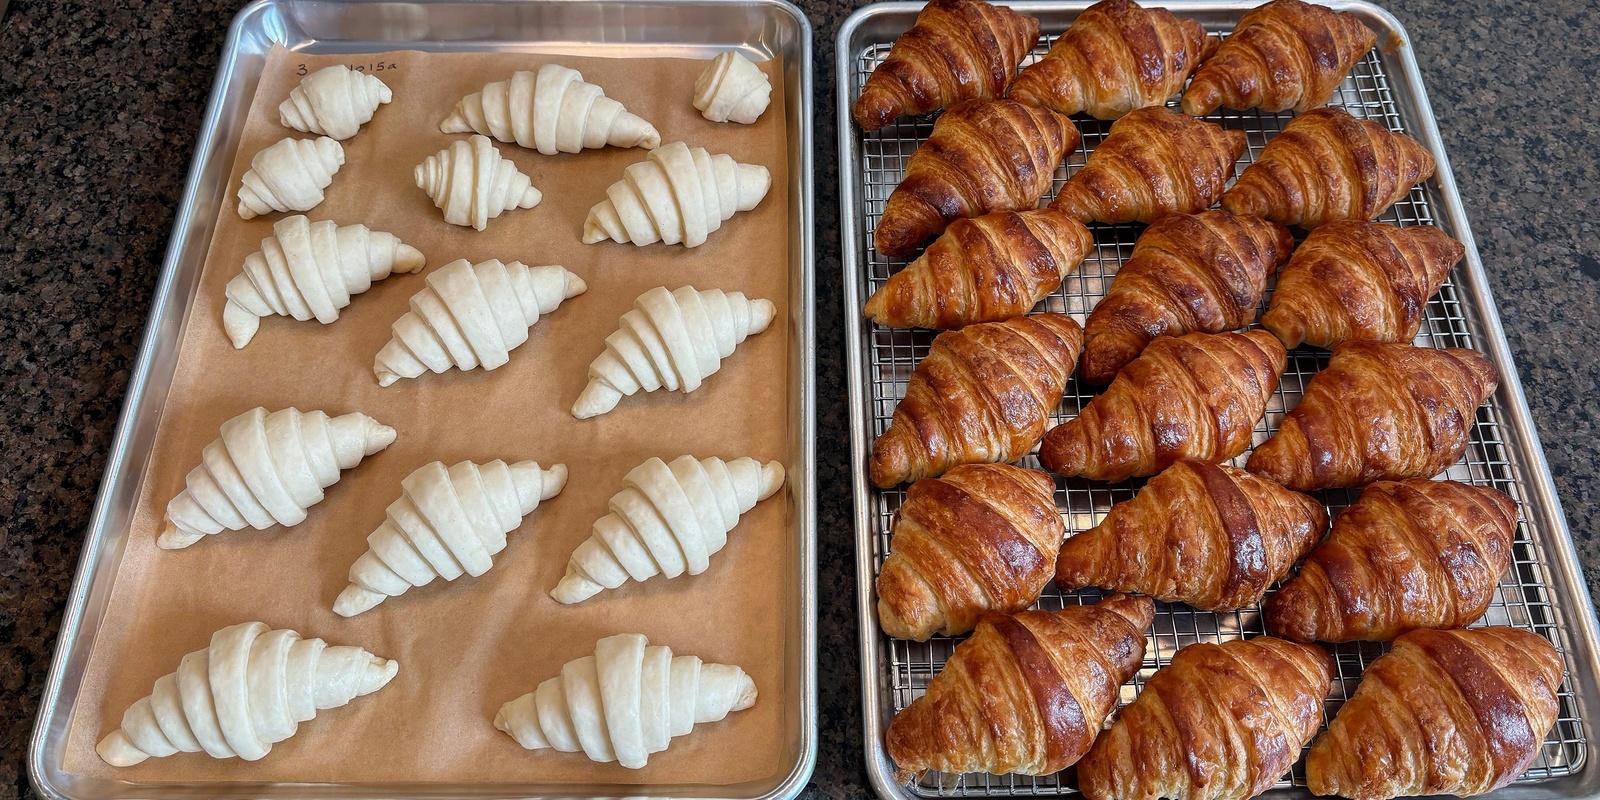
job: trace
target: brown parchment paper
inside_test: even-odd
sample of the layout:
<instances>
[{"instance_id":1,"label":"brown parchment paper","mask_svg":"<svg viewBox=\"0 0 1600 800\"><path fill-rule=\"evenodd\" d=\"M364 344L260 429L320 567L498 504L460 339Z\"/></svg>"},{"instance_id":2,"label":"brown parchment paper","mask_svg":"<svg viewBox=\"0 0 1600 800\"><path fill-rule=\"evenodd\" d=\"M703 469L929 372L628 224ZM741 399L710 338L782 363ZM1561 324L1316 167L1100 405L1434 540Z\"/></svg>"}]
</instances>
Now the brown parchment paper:
<instances>
[{"instance_id":1,"label":"brown parchment paper","mask_svg":"<svg viewBox=\"0 0 1600 800\"><path fill-rule=\"evenodd\" d=\"M787 489L748 512L705 574L627 585L575 606L561 606L547 595L628 471L651 456L746 456L784 461L796 450L788 435L789 220L783 83L777 62L760 64L773 77L772 105L754 126L706 122L691 105L694 80L706 62L680 59L618 59L507 53L316 56L277 50L270 56L252 105L204 271L107 613L94 646L70 735L65 767L73 773L135 781L730 783L764 779L788 769L785 753L797 722L785 707L785 643L797 582ZM570 66L658 127L665 141L683 140L771 170L773 188L756 209L733 216L701 247L580 242L586 212L645 150L609 148L555 156L497 143L544 194L539 207L507 212L480 231L449 225L413 180L413 166L458 138L436 128L463 95L550 60ZM378 282L329 325L267 317L252 344L235 352L220 325L224 286L283 214L243 222L234 211L234 193L255 152L293 132L279 124L277 107L305 71L340 62L376 70L395 95L345 147L346 161L311 217L387 230L426 254L427 270ZM123 711L221 627L251 619L398 660L399 675L380 691L319 715L257 763L184 753L119 770L102 763L92 747L119 724ZM551 751L528 752L491 726L495 710L592 650L598 637L636 631L681 653L745 667L761 693L756 706L680 738L638 771ZM296 528L224 533L171 553L154 546L166 505L223 421L255 406L366 413L398 430L396 443L346 472ZM406 474L432 460L496 460L567 464L571 474L564 491L529 515L486 575L418 588L347 621L330 607ZM371 364L427 273L457 258L563 265L585 279L589 288L540 321L506 366L492 372L455 370L379 388ZM586 368L637 296L651 287L687 285L741 291L777 304L774 325L746 341L697 392L637 394L603 417L579 422L568 411L586 382Z\"/></svg>"}]
</instances>

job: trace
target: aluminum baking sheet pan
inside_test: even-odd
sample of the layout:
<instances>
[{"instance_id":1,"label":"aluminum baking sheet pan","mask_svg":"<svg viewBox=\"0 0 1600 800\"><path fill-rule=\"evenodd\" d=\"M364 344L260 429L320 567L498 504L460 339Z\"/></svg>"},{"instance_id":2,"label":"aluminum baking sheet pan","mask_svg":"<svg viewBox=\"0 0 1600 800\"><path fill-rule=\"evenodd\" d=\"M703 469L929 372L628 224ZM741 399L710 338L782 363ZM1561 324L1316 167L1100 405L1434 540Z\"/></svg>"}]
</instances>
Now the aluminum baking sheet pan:
<instances>
[{"instance_id":1,"label":"aluminum baking sheet pan","mask_svg":"<svg viewBox=\"0 0 1600 800\"><path fill-rule=\"evenodd\" d=\"M1402 225L1436 224L1466 245L1466 257L1428 307L1418 345L1472 347L1490 356L1502 376L1499 391L1478 414L1467 456L1446 474L1453 479L1503 490L1518 500L1521 514L1511 566L1482 624L1508 624L1535 631L1560 647L1568 671L1560 693L1560 717L1528 774L1498 796L1516 798L1594 796L1600 789L1600 776L1587 767L1590 710L1596 708L1594 611L1529 413L1405 31L1392 15L1372 4L1345 1L1326 4L1356 14L1379 35L1380 45L1358 63L1331 103L1419 139L1431 149L1440 171L1380 219ZM885 798L1076 794L1070 772L1042 777L929 774L912 786L896 785L881 741L891 716L920 696L958 641L940 638L919 645L884 637L876 623L874 580L889 545L892 516L903 498L903 489L879 491L867 482L866 466L872 440L886 428L913 368L931 343L931 331L882 328L862 320L863 300L907 261L885 258L870 248L870 234L913 149L931 132L932 117L905 118L879 132L864 134L850 122L849 110L871 70L886 56L893 40L913 24L919 3L874 4L853 15L839 33L837 55L842 221L849 349L865 740L868 772L877 791ZM1264 633L1258 608L1226 613L1199 612L1180 604L1158 604L1142 670L1122 690L1123 704L1135 698L1143 682L1185 644L1248 637ZM1040 308L1070 313L1081 324L1129 252L1142 226L1092 226L1098 247ZM1099 522L1113 503L1133 498L1138 483L1110 485L1058 478L1056 500L1070 531L1084 531ZM1286 373L1253 439L1265 441L1328 357L1325 352L1303 347L1291 353ZM1337 676L1323 712L1329 719L1355 688L1362 670L1386 649L1371 643L1337 646ZM1249 146L1238 166L1241 171L1293 115L1229 111L1210 118L1249 134ZM1226 33L1253 3L1175 1L1163 3L1179 15L1200 20L1212 31ZM1034 53L1040 55L1088 3L1012 2L1012 7L1040 18L1045 35ZM1110 123L1076 117L1084 143L1054 176L1057 189L1105 136ZM1055 419L1071 419L1094 394L1073 379ZM1039 602L1045 608L1095 600L1100 592L1062 593L1052 585ZM1302 763L1272 791L1278 796L1307 796ZM1357 491L1341 490L1321 494L1331 511L1352 503Z\"/></svg>"}]
</instances>

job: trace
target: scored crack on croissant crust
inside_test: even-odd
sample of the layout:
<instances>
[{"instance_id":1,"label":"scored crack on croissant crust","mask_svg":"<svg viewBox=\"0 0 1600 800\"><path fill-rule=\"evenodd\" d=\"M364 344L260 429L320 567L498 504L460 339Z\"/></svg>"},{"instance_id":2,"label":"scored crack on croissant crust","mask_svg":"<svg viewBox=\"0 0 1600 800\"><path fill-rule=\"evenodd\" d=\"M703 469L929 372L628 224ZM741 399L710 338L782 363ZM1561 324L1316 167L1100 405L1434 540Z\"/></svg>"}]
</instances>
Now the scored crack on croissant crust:
<instances>
[{"instance_id":1,"label":"scored crack on croissant crust","mask_svg":"<svg viewBox=\"0 0 1600 800\"><path fill-rule=\"evenodd\" d=\"M534 208L543 197L527 176L518 171L514 162L504 158L485 136L475 135L466 140L456 140L448 148L428 157L414 169L414 183L427 194L450 224L484 230L488 221L509 210Z\"/></svg>"},{"instance_id":2,"label":"scored crack on croissant crust","mask_svg":"<svg viewBox=\"0 0 1600 800\"><path fill-rule=\"evenodd\" d=\"M324 136L313 140L285 138L260 151L252 158L250 169L243 175L237 194L238 200L237 213L244 221L275 212L308 211L322 202L327 188L346 159L343 147L334 139Z\"/></svg>"},{"instance_id":3,"label":"scored crack on croissant crust","mask_svg":"<svg viewBox=\"0 0 1600 800\"><path fill-rule=\"evenodd\" d=\"M1296 0L1274 0L1244 13L1233 31L1195 73L1181 103L1185 113L1196 116L1208 115L1222 105L1239 111L1256 108L1271 112L1293 110L1300 114L1327 103L1353 65L1376 44L1376 35L1354 14Z\"/></svg>"},{"instance_id":4,"label":"scored crack on croissant crust","mask_svg":"<svg viewBox=\"0 0 1600 800\"><path fill-rule=\"evenodd\" d=\"M465 96L440 126L441 133L475 133L551 155L612 146L654 148L662 143L656 127L626 110L621 103L605 96L602 87L584 81L580 72L557 64L545 64L536 72L516 71L510 79L488 83L480 91Z\"/></svg>"},{"instance_id":5,"label":"scored crack on croissant crust","mask_svg":"<svg viewBox=\"0 0 1600 800\"><path fill-rule=\"evenodd\" d=\"M1199 212L1213 205L1222 194L1248 141L1245 133L1179 114L1162 106L1134 110L1113 123L1105 139L1093 149L1083 167L1074 172L1049 206L1084 222L1097 221L1107 223L1152 222L1167 214Z\"/></svg>"},{"instance_id":6,"label":"scored crack on croissant crust","mask_svg":"<svg viewBox=\"0 0 1600 800\"><path fill-rule=\"evenodd\" d=\"M767 194L771 184L770 172L763 166L739 163L726 154L712 154L701 148L674 141L650 151L646 160L628 166L622 179L608 186L606 198L592 207L584 223L583 240L586 245L609 240L643 246L659 242L697 247L737 212L753 210Z\"/></svg>"},{"instance_id":7,"label":"scored crack on croissant crust","mask_svg":"<svg viewBox=\"0 0 1600 800\"><path fill-rule=\"evenodd\" d=\"M356 135L362 125L371 120L378 106L392 101L391 89L374 75L353 70L343 65L333 65L311 73L292 89L279 107L281 124L299 131L325 135L337 140L346 140Z\"/></svg>"}]
</instances>

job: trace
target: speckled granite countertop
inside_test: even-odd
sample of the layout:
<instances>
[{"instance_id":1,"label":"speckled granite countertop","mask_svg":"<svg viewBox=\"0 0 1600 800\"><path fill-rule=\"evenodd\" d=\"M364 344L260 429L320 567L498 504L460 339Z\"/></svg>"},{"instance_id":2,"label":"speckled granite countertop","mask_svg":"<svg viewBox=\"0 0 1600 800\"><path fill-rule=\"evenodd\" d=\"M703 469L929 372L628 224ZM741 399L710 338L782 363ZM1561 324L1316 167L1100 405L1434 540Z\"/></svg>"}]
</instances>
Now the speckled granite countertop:
<instances>
[{"instance_id":1,"label":"speckled granite countertop","mask_svg":"<svg viewBox=\"0 0 1600 800\"><path fill-rule=\"evenodd\" d=\"M24 752L87 521L225 32L239 2L129 0L118 3L15 0L0 27L0 400L0 668L0 800L31 795L23 766ZM1593 591L1600 586L1600 310L1600 124L1593 107L1600 55L1578 32L1600 28L1600 5L1576 0L1507 4L1484 0L1385 0L1410 31L1517 363ZM808 796L869 797L861 757L846 408L844 395L832 77L834 35L858 2L802 1L816 31L817 290L819 455L821 752Z\"/></svg>"}]
</instances>

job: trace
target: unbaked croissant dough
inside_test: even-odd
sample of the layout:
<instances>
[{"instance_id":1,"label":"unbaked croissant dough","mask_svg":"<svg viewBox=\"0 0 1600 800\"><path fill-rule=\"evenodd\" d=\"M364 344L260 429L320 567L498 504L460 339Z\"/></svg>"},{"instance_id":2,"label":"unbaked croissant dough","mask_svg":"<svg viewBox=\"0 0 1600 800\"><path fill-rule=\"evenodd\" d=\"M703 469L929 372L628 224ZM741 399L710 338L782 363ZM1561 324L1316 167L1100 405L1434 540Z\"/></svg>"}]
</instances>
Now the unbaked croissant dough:
<instances>
[{"instance_id":1,"label":"unbaked croissant dough","mask_svg":"<svg viewBox=\"0 0 1600 800\"><path fill-rule=\"evenodd\" d=\"M556 64L545 64L538 72L518 71L510 79L486 84L481 91L465 96L439 128L444 133L479 133L505 143L514 143L550 155L612 146L655 148L662 142L657 129L645 120L627 111L619 101L606 97L600 86L585 82L578 71Z\"/></svg>"},{"instance_id":2,"label":"unbaked croissant dough","mask_svg":"<svg viewBox=\"0 0 1600 800\"><path fill-rule=\"evenodd\" d=\"M251 168L243 175L237 195L239 199L237 210L240 217L246 220L274 212L307 211L321 203L325 196L324 192L345 160L344 150L336 140L324 136L313 140L286 138L258 152L251 160Z\"/></svg>"},{"instance_id":3,"label":"unbaked croissant dough","mask_svg":"<svg viewBox=\"0 0 1600 800\"><path fill-rule=\"evenodd\" d=\"M430 583L436 576L452 581L464 574L479 576L493 566L493 557L505 548L508 535L544 500L559 494L567 480L567 467L557 464L545 469L531 460L510 465L498 459L482 465L465 460L447 468L440 460L417 469L402 480L403 494L387 507L385 521L367 537L369 548L349 569L349 585L341 592L332 609L345 618L364 612L391 597Z\"/></svg>"},{"instance_id":4,"label":"unbaked croissant dough","mask_svg":"<svg viewBox=\"0 0 1600 800\"><path fill-rule=\"evenodd\" d=\"M256 334L262 317L281 314L302 321L314 318L325 325L338 319L340 310L349 305L352 298L393 273L414 273L424 268L424 254L389 233L371 230L360 224L340 226L331 221L310 222L304 215L281 218L273 227L274 235L261 241L261 249L245 258L243 272L228 282L222 322L235 348L244 348Z\"/></svg>"},{"instance_id":5,"label":"unbaked croissant dough","mask_svg":"<svg viewBox=\"0 0 1600 800\"><path fill-rule=\"evenodd\" d=\"M502 157L487 137L476 135L465 141L456 141L448 148L429 157L415 168L414 179L417 186L425 191L443 213L447 223L483 230L489 221L509 210L534 208L543 197L527 176L518 171L514 163Z\"/></svg>"},{"instance_id":6,"label":"unbaked croissant dough","mask_svg":"<svg viewBox=\"0 0 1600 800\"><path fill-rule=\"evenodd\" d=\"M726 546L728 533L757 502L771 496L784 482L784 469L775 461L762 464L748 457L726 462L716 457L698 459L685 454L669 464L654 456L624 476L625 487L608 501L610 513L595 522L590 536L572 554L564 577L550 595L562 604L578 603L608 588L616 588L631 578L642 582L660 573L671 579L686 573L697 576L708 568L710 557Z\"/></svg>"},{"instance_id":7,"label":"unbaked croissant dough","mask_svg":"<svg viewBox=\"0 0 1600 800\"><path fill-rule=\"evenodd\" d=\"M392 324L392 338L375 357L374 372L381 386L388 386L403 378L416 378L426 371L441 373L451 368L495 370L509 361L509 352L527 341L531 327L565 300L587 291L586 282L560 266L528 267L520 262L503 263L495 258L475 265L462 258L438 269L426 277L426 287L411 298L410 309Z\"/></svg>"},{"instance_id":8,"label":"unbaked croissant dough","mask_svg":"<svg viewBox=\"0 0 1600 800\"><path fill-rule=\"evenodd\" d=\"M627 166L624 177L607 188L607 199L592 207L585 222L583 240L587 244L610 240L642 246L658 242L696 247L736 212L755 208L770 189L770 172L763 166L737 163L729 155L708 153L704 148L690 147L682 142L673 142L652 150L646 160Z\"/></svg>"},{"instance_id":9,"label":"unbaked croissant dough","mask_svg":"<svg viewBox=\"0 0 1600 800\"><path fill-rule=\"evenodd\" d=\"M319 710L337 708L386 686L398 672L398 664L353 646L330 646L319 638L305 639L292 630L274 630L259 621L223 628L212 635L209 647L184 655L177 670L156 680L152 694L135 702L123 715L120 727L100 741L96 749L103 760L116 767L132 766L149 758L201 752L215 758L260 759L269 753L273 745L294 735L299 723L312 719Z\"/></svg>"},{"instance_id":10,"label":"unbaked croissant dough","mask_svg":"<svg viewBox=\"0 0 1600 800\"><path fill-rule=\"evenodd\" d=\"M722 362L746 337L766 330L776 311L771 300L748 299L744 294L717 289L699 290L689 285L670 292L660 286L637 297L634 308L622 315L618 330L607 337L605 350L589 366L589 382L572 409L574 417L585 419L612 411L623 396L662 389L690 392L698 388L704 379L718 371Z\"/></svg>"},{"instance_id":11,"label":"unbaked croissant dough","mask_svg":"<svg viewBox=\"0 0 1600 800\"><path fill-rule=\"evenodd\" d=\"M620 633L597 641L594 654L565 663L559 676L543 681L536 690L504 704L495 715L494 727L512 736L522 747L533 750L551 748L561 752L582 752L594 762L616 762L628 769L644 768L650 754L666 750L672 738L689 733L696 724L720 721L730 712L752 707L758 695L752 678L738 666L703 662L696 656L674 656L667 646L649 646L645 635Z\"/></svg>"},{"instance_id":12,"label":"unbaked croissant dough","mask_svg":"<svg viewBox=\"0 0 1600 800\"><path fill-rule=\"evenodd\" d=\"M391 89L374 75L353 70L343 65L333 65L309 74L290 92L288 97L279 107L281 124L299 131L325 135L337 140L346 140L356 135L363 124L371 120L378 106L392 101Z\"/></svg>"},{"instance_id":13,"label":"unbaked croissant dough","mask_svg":"<svg viewBox=\"0 0 1600 800\"><path fill-rule=\"evenodd\" d=\"M219 437L203 448L202 462L185 477L186 488L169 502L166 509L166 526L157 543L164 549L184 549L210 534L250 527L259 531L275 525L292 526L305 520L307 509L323 500L324 489L338 481L342 470L353 468L365 458L384 449L395 440L396 431L363 414L353 413L331 418L320 410L305 412L290 408L272 412L258 406L223 423Z\"/></svg>"},{"instance_id":14,"label":"unbaked croissant dough","mask_svg":"<svg viewBox=\"0 0 1600 800\"><path fill-rule=\"evenodd\" d=\"M768 75L741 54L729 51L717 55L697 79L693 104L706 119L716 122L754 123L770 104L771 84Z\"/></svg>"}]
</instances>

